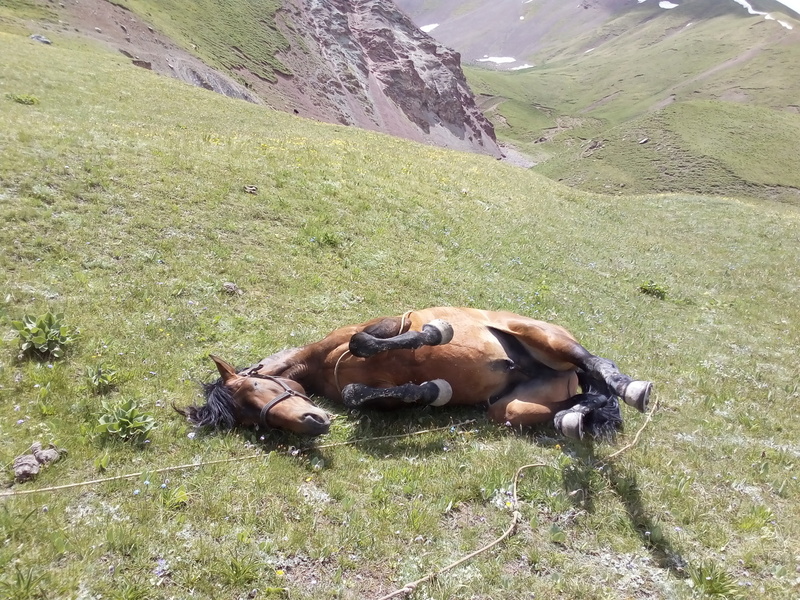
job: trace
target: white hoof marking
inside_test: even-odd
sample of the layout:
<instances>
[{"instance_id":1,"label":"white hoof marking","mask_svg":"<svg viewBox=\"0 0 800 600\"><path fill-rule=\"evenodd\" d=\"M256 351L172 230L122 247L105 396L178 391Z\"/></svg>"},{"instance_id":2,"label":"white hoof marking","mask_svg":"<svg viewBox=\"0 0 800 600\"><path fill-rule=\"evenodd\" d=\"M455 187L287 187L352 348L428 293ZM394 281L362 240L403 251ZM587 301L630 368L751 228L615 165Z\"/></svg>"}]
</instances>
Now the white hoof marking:
<instances>
[{"instance_id":1,"label":"white hoof marking","mask_svg":"<svg viewBox=\"0 0 800 600\"><path fill-rule=\"evenodd\" d=\"M452 388L446 380L442 379L437 379L430 382L433 383L439 388L439 393L435 401L431 402L431 406L442 406L448 403L452 397Z\"/></svg>"}]
</instances>

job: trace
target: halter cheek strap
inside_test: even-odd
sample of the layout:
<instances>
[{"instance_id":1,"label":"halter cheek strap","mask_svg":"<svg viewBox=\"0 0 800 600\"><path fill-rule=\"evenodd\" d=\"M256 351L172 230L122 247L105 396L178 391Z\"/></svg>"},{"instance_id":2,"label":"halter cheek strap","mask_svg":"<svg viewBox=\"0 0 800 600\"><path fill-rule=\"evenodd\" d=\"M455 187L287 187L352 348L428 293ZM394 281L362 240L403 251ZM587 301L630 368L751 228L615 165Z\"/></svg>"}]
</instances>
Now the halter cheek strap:
<instances>
[{"instance_id":1,"label":"halter cheek strap","mask_svg":"<svg viewBox=\"0 0 800 600\"><path fill-rule=\"evenodd\" d=\"M259 423L268 426L267 419L269 412L279 403L293 396L302 398L310 402L310 398L306 395L295 390L288 386L281 378L269 375L265 375L255 372L263 366L259 364L252 368L245 376L273 381L282 387L284 391L275 397L262 407L259 416Z\"/></svg>"}]
</instances>

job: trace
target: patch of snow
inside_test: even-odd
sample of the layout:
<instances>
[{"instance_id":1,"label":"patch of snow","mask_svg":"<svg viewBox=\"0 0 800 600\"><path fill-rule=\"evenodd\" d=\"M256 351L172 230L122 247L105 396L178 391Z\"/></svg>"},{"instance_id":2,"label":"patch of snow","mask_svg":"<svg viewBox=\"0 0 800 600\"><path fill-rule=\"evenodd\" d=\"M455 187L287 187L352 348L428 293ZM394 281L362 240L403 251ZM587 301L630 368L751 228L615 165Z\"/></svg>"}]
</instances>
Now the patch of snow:
<instances>
[{"instance_id":1,"label":"patch of snow","mask_svg":"<svg viewBox=\"0 0 800 600\"><path fill-rule=\"evenodd\" d=\"M587 50L583 53L589 53L595 50L597 48L591 48Z\"/></svg>"},{"instance_id":2,"label":"patch of snow","mask_svg":"<svg viewBox=\"0 0 800 600\"><path fill-rule=\"evenodd\" d=\"M420 30L426 33L428 33L432 31L438 27L440 25L437 23L433 24L431 24L420 27Z\"/></svg>"},{"instance_id":3,"label":"patch of snow","mask_svg":"<svg viewBox=\"0 0 800 600\"><path fill-rule=\"evenodd\" d=\"M767 20L776 21L776 18L766 12L755 10L747 0L733 0L747 10L749 14L754 15L763 16ZM800 13L800 0L779 0L781 3L795 11ZM787 29L793 29L792 25L784 21L778 20L777 21L780 25Z\"/></svg>"},{"instance_id":4,"label":"patch of snow","mask_svg":"<svg viewBox=\"0 0 800 600\"><path fill-rule=\"evenodd\" d=\"M530 68L534 67L534 65L533 65L526 63L520 66L513 67L510 69L508 70L518 70Z\"/></svg>"},{"instance_id":5,"label":"patch of snow","mask_svg":"<svg viewBox=\"0 0 800 600\"><path fill-rule=\"evenodd\" d=\"M520 18L520 20L524 20L525 17L524 16L520 16L519 20Z\"/></svg>"},{"instance_id":6,"label":"patch of snow","mask_svg":"<svg viewBox=\"0 0 800 600\"><path fill-rule=\"evenodd\" d=\"M511 57L494 57L484 56L486 57L476 60L479 62L492 62L496 64L502 64L516 62L516 59Z\"/></svg>"},{"instance_id":7,"label":"patch of snow","mask_svg":"<svg viewBox=\"0 0 800 600\"><path fill-rule=\"evenodd\" d=\"M660 7L664 9L672 9L678 7L679 5L674 3L667 0L663 0L659 2L659 7Z\"/></svg>"},{"instance_id":8,"label":"patch of snow","mask_svg":"<svg viewBox=\"0 0 800 600\"><path fill-rule=\"evenodd\" d=\"M748 13L754 15L760 15L769 17L769 14L765 12L759 11L754 10L753 8L747 0L733 0L733 1L747 9Z\"/></svg>"}]
</instances>

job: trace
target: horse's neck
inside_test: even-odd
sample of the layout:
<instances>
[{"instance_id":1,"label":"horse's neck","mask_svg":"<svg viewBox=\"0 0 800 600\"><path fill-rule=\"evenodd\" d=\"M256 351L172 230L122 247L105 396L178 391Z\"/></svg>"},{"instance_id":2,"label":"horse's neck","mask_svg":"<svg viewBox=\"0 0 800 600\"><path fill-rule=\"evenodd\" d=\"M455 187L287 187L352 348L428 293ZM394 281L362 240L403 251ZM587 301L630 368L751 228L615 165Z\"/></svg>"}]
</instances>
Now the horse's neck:
<instances>
[{"instance_id":1,"label":"horse's neck","mask_svg":"<svg viewBox=\"0 0 800 600\"><path fill-rule=\"evenodd\" d=\"M315 353L309 351L309 346L304 347L286 349L262 360L259 373L266 375L271 375L291 379L303 384L303 380L308 374L313 372L318 367L314 364L314 360Z\"/></svg>"}]
</instances>

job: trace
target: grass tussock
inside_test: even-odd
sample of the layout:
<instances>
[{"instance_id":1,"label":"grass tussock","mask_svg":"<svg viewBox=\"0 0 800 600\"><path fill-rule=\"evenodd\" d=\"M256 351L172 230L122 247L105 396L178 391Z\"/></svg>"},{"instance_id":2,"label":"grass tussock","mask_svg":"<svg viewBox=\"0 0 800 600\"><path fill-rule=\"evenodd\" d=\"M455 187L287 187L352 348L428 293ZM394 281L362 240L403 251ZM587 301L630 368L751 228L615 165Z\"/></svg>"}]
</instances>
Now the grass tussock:
<instances>
[{"instance_id":1,"label":"grass tussock","mask_svg":"<svg viewBox=\"0 0 800 600\"><path fill-rule=\"evenodd\" d=\"M0 64L0 146L0 313L5 320L0 345L0 462L7 466L35 440L69 450L68 455L16 490L140 472L133 480L0 500L0 584L5 597L241 597L257 589L258 596L375 598L452 561L496 537L510 523L509 486L517 466L542 460L551 467L530 472L520 484L522 526L514 539L421 591L432 598L472 597L693 598L737 587L748 598L788 599L797 594L798 424L787 416L799 397L794 361L800 344L796 281L800 281L800 216L792 206L766 206L704 195L599 196L568 189L537 175L486 159L292 117L166 80L91 48L35 44L22 36L0 33L0 52L16 60ZM198 399L196 381L214 378L209 352L245 365L288 345L315 340L337 325L438 303L512 310L564 324L590 349L613 359L627 372L653 380L663 407L635 450L608 464L614 444L564 443L548 427L521 433L485 423L479 411L420 410L388 414L353 414L318 400L338 416L325 442L353 440L477 419L474 425L406 439L291 453L309 441L270 431L194 434L171 408ZM9 321L47 313L60 314L81 333L61 358L19 358L19 340ZM97 431L119 409L148 427L136 442ZM157 474L162 467L237 456L242 461ZM5 100L5 93L35 95L41 102L31 105ZM663 299L641 292L642 281L669 291ZM643 417L626 411L628 439ZM226 293L223 283L234 282L243 294Z\"/></svg>"}]
</instances>

